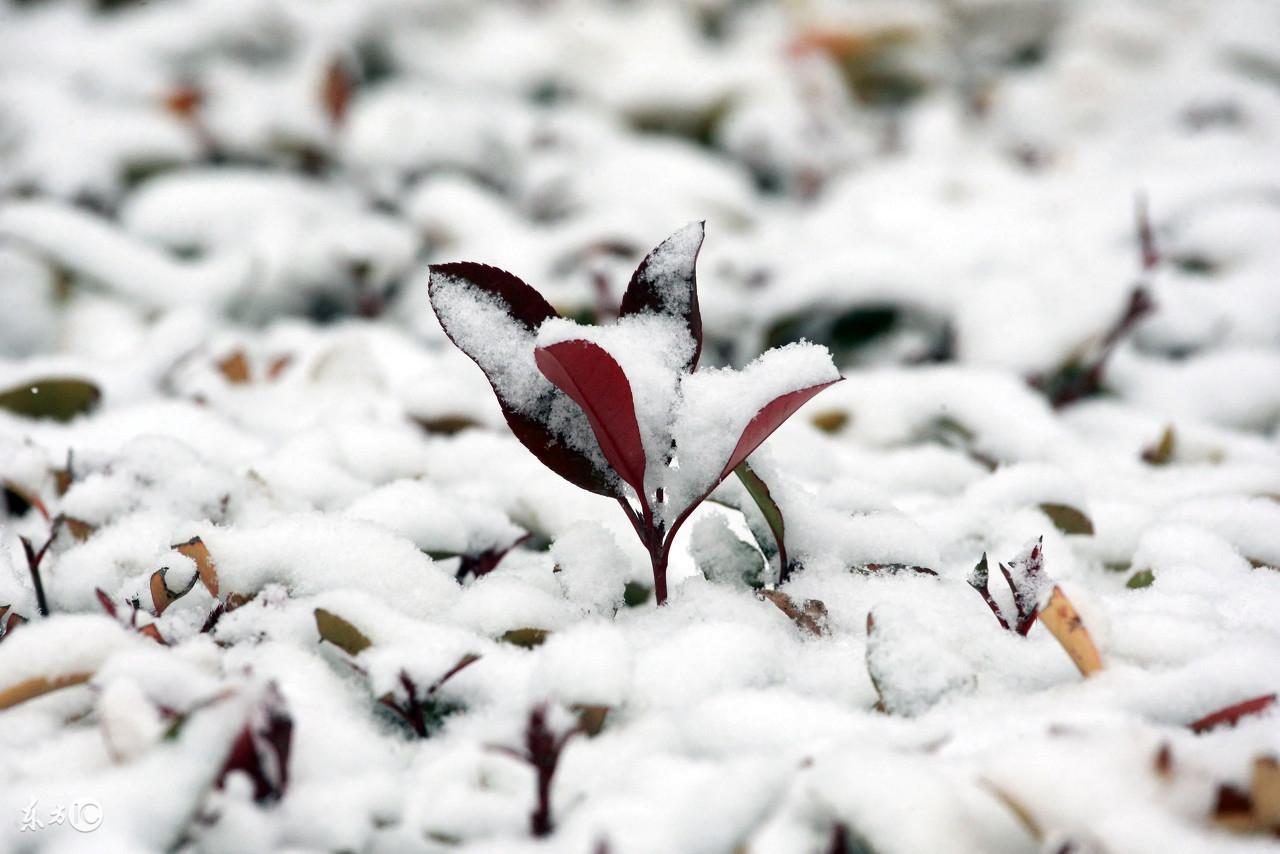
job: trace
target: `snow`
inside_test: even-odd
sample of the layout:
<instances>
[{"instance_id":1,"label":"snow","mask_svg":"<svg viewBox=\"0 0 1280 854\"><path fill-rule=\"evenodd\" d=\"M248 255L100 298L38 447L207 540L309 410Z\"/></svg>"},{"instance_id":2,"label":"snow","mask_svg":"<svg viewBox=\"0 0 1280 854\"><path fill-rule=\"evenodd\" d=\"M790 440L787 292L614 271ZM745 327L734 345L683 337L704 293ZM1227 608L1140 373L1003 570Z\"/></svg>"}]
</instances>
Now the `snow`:
<instances>
[{"instance_id":1,"label":"snow","mask_svg":"<svg viewBox=\"0 0 1280 854\"><path fill-rule=\"evenodd\" d=\"M340 0L161 0L123 4L0 2L0 392L46 377L82 377L102 390L98 408L64 423L1 413L0 608L0 851L278 851L803 854L863 846L877 852L1264 852L1272 836L1228 831L1212 818L1221 785L1247 788L1254 758L1280 755L1276 707L1200 735L1186 725L1226 706L1280 691L1280 206L1279 10L1257 0L883 2ZM655 607L649 555L616 503L561 481L513 437L496 398L604 467L589 420L535 368L534 348L580 338L604 347L628 375L645 448L648 496L668 526L716 482L751 417L780 394L836 379L750 456L783 516L791 576L782 584L766 518L736 477L720 484L673 541L667 605ZM1045 626L1006 632L966 580L984 551L997 606L1014 609L999 563L1016 575L1032 543L1043 543L1040 603L1056 588L1070 599L1104 664L1086 679ZM220 775L235 738L275 694L293 722L288 785L277 803L257 803L248 774ZM530 710L545 702L554 729L574 727L582 707L608 707L601 732L569 739L550 790L555 833L532 838L535 772L497 747L521 747ZM1156 307L1119 341L1098 394L1056 410L1026 379L1055 373L1111 326L1140 284ZM464 280L430 272L461 260L501 267L542 293L560 316L529 330ZM668 310L683 311L692 250L705 237L695 266L705 345L695 373L685 325L655 312L615 318L631 273L656 245L647 272ZM802 631L759 587L826 607L825 632ZM39 569L50 615L43 618L21 540L44 545L52 525L21 493L62 519ZM50 810L93 800L106 820L90 834L50 822ZM407 683L440 719L424 739L381 699L409 704ZM354 653L320 634L317 609L346 621L369 643ZM220 587L215 596L177 545L201 537ZM1137 199L1147 209L1158 262L1145 269L1135 235ZM1044 504L1081 510L1093 534L1058 531ZM345 112L324 94L334 64L352 73ZM170 592L192 588L156 616L151 579L162 569ZM496 565L458 580L463 561L501 554ZM32 801L43 829L21 829ZM247 380L224 367L242 356Z\"/></svg>"}]
</instances>

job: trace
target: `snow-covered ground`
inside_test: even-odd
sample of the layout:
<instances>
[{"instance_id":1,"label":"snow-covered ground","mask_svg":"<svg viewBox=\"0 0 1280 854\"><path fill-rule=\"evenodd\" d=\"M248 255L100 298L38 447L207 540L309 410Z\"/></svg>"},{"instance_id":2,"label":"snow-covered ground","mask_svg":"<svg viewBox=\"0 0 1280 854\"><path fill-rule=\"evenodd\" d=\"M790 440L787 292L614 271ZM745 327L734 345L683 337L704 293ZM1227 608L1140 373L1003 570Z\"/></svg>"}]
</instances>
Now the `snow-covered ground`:
<instances>
[{"instance_id":1,"label":"snow-covered ground","mask_svg":"<svg viewBox=\"0 0 1280 854\"><path fill-rule=\"evenodd\" d=\"M1280 829L1280 714L1264 698L1280 690L1280 5L1268 0L156 0L0 2L0 731L0 852L568 852L576 854L1273 852ZM428 298L428 264L472 260L512 271L576 321L610 321L644 253L693 220L707 223L697 268L706 366L743 367L768 348L805 338L828 347L846 380L820 393L750 458L782 512L793 573L774 595L779 560L764 517L734 479L693 515L672 549L669 602L655 606L648 555L616 503L562 481L515 440L481 371L445 337ZM1016 611L1000 570L1042 537L1044 607L1072 605L1077 619L1007 632L968 579L985 552L996 610ZM541 726L566 740L539 820L535 769L518 757ZM732 420L733 397L707 373L725 407L683 427L690 444ZM1233 727L1189 724L1250 699ZM44 618L22 537L38 551ZM778 377L737 385L757 397ZM576 334L560 320L541 343Z\"/></svg>"}]
</instances>

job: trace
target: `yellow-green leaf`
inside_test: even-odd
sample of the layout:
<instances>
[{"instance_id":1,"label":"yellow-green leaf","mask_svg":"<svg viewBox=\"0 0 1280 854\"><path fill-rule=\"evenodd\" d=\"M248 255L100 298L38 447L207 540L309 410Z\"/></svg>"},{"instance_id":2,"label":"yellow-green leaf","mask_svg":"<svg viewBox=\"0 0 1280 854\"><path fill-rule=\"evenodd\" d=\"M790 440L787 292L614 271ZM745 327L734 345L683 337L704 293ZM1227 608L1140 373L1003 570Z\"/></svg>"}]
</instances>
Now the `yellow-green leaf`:
<instances>
[{"instance_id":1,"label":"yellow-green leaf","mask_svg":"<svg viewBox=\"0 0 1280 854\"><path fill-rule=\"evenodd\" d=\"M549 630L539 628L527 627L509 630L501 636L500 640L520 647L531 648L541 645L550 634Z\"/></svg>"},{"instance_id":2,"label":"yellow-green leaf","mask_svg":"<svg viewBox=\"0 0 1280 854\"><path fill-rule=\"evenodd\" d=\"M0 408L18 415L33 418L42 418L65 422L95 409L101 398L101 393L97 386L85 380L70 378L49 377L30 381L0 392Z\"/></svg>"},{"instance_id":3,"label":"yellow-green leaf","mask_svg":"<svg viewBox=\"0 0 1280 854\"><path fill-rule=\"evenodd\" d=\"M1064 534L1093 535L1094 527L1090 518L1078 509L1069 505L1053 503L1044 503L1038 506L1050 519L1053 524Z\"/></svg>"},{"instance_id":4,"label":"yellow-green leaf","mask_svg":"<svg viewBox=\"0 0 1280 854\"><path fill-rule=\"evenodd\" d=\"M364 634L348 621L324 609L317 608L314 613L318 631L321 639L337 646L353 657L373 644Z\"/></svg>"}]
</instances>

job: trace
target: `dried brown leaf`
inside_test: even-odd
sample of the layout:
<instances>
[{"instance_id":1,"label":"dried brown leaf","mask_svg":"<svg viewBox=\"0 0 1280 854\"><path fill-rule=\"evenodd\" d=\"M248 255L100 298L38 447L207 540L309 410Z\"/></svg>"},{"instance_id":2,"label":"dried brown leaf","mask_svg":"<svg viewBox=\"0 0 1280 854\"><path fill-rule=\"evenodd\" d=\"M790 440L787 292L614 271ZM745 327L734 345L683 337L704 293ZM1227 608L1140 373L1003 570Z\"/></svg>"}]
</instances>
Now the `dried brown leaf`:
<instances>
[{"instance_id":1,"label":"dried brown leaf","mask_svg":"<svg viewBox=\"0 0 1280 854\"><path fill-rule=\"evenodd\" d=\"M213 597L218 597L219 587L216 566L207 548L201 538L197 536L186 542L170 546L175 550L194 561L197 566L199 579Z\"/></svg>"},{"instance_id":2,"label":"dried brown leaf","mask_svg":"<svg viewBox=\"0 0 1280 854\"><path fill-rule=\"evenodd\" d=\"M1061 588L1055 585L1047 604L1040 612L1039 618L1068 654L1083 676L1089 676L1103 669L1101 657L1090 635L1072 604Z\"/></svg>"}]
</instances>

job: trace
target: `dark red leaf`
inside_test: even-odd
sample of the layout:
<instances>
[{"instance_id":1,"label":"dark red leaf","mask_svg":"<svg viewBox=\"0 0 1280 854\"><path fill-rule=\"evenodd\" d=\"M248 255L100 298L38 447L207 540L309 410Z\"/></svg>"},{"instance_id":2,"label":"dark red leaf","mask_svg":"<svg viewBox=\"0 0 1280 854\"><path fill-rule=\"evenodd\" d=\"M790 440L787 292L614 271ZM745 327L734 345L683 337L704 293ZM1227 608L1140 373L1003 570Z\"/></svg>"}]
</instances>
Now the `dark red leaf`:
<instances>
[{"instance_id":1,"label":"dark red leaf","mask_svg":"<svg viewBox=\"0 0 1280 854\"><path fill-rule=\"evenodd\" d=\"M841 380L837 379L784 394L762 408L747 425L716 482L722 481L780 426L805 403L821 391Z\"/></svg>"},{"instance_id":2,"label":"dark red leaf","mask_svg":"<svg viewBox=\"0 0 1280 854\"><path fill-rule=\"evenodd\" d=\"M584 340L571 340L535 349L535 357L538 367L547 378L577 403L586 415L605 458L622 479L634 488L642 504L647 504L644 485L646 459L635 411L630 384L621 367L603 348Z\"/></svg>"},{"instance_id":3,"label":"dark red leaf","mask_svg":"<svg viewBox=\"0 0 1280 854\"><path fill-rule=\"evenodd\" d=\"M460 583L469 575L479 578L493 571L503 559L507 553L531 539L532 533L526 533L508 545L491 548L477 554L467 555L462 555L455 579Z\"/></svg>"},{"instance_id":4,"label":"dark red leaf","mask_svg":"<svg viewBox=\"0 0 1280 854\"><path fill-rule=\"evenodd\" d=\"M490 266L471 262L432 265L429 289L434 305L435 294L448 280L456 278L498 299L514 319L532 334L546 320L557 316L555 311L537 291L514 275ZM517 439L549 469L578 487L597 494L615 498L617 492L609 478L588 458L568 447L549 431L546 425L527 415L513 410L502 398L489 378L507 423ZM486 366L461 347L444 320L439 320L447 336L489 376Z\"/></svg>"},{"instance_id":5,"label":"dark red leaf","mask_svg":"<svg viewBox=\"0 0 1280 854\"><path fill-rule=\"evenodd\" d=\"M1199 719L1188 725L1191 730L1196 733L1202 733L1224 725L1235 725L1243 717L1260 713L1271 707L1277 701L1277 695L1273 693L1245 700L1214 712Z\"/></svg>"},{"instance_id":6,"label":"dark red leaf","mask_svg":"<svg viewBox=\"0 0 1280 854\"><path fill-rule=\"evenodd\" d=\"M117 608L108 595L100 588L95 588L95 594L100 604L108 615L114 618L118 616Z\"/></svg>"},{"instance_id":7,"label":"dark red leaf","mask_svg":"<svg viewBox=\"0 0 1280 854\"><path fill-rule=\"evenodd\" d=\"M442 278L455 278L463 280L472 286L499 299L514 319L534 333L545 320L558 316L553 307L533 288L515 275L491 266L470 262L454 262L441 264L432 264L430 270L429 293L433 298L437 289L442 286ZM447 335L450 330L441 321Z\"/></svg>"},{"instance_id":8,"label":"dark red leaf","mask_svg":"<svg viewBox=\"0 0 1280 854\"><path fill-rule=\"evenodd\" d=\"M254 785L254 800L259 803L277 802L283 795L287 786L293 723L278 689L272 683L259 705L252 710L248 720L237 736L216 780L216 788L222 788L228 775L235 770L248 774Z\"/></svg>"},{"instance_id":9,"label":"dark red leaf","mask_svg":"<svg viewBox=\"0 0 1280 854\"><path fill-rule=\"evenodd\" d=\"M696 284L696 263L705 235L705 222L695 222L678 231L650 252L637 268L623 297L619 317L648 313L669 316L683 320L694 343L694 348L686 369L691 371L696 368L702 347L703 335Z\"/></svg>"},{"instance_id":10,"label":"dark red leaf","mask_svg":"<svg viewBox=\"0 0 1280 854\"><path fill-rule=\"evenodd\" d=\"M342 125L348 113L355 89L355 79L346 62L341 58L335 58L327 65L322 82L320 96L326 115L334 126Z\"/></svg>"}]
</instances>

